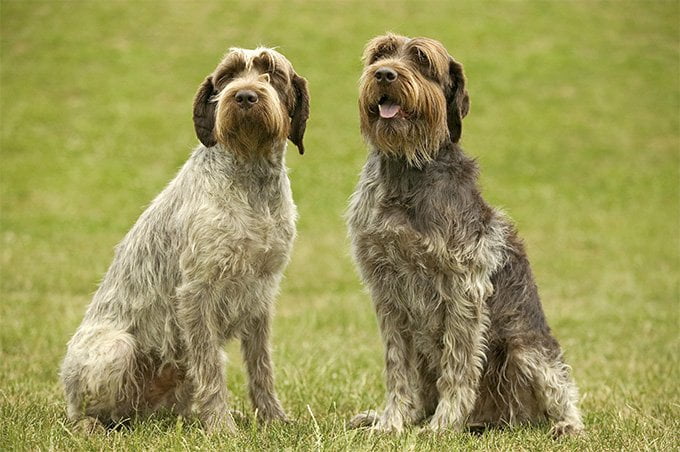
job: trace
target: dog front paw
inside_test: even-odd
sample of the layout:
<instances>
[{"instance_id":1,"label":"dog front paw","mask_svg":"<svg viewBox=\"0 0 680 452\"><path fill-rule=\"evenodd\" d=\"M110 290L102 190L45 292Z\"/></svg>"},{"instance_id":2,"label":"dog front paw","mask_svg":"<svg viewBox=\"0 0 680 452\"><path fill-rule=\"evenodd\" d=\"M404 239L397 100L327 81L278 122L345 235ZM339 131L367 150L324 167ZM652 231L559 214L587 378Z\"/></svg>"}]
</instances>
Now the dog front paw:
<instances>
[{"instance_id":1,"label":"dog front paw","mask_svg":"<svg viewBox=\"0 0 680 452\"><path fill-rule=\"evenodd\" d=\"M375 424L371 426L371 430L379 432L392 433L399 433L403 432L405 425L405 421L404 417L400 412L391 410L386 410L379 418Z\"/></svg>"},{"instance_id":2,"label":"dog front paw","mask_svg":"<svg viewBox=\"0 0 680 452\"><path fill-rule=\"evenodd\" d=\"M236 425L230 412L226 411L219 412L211 413L200 416L201 422L207 433L218 433L222 432L231 434L236 432Z\"/></svg>"},{"instance_id":3,"label":"dog front paw","mask_svg":"<svg viewBox=\"0 0 680 452\"><path fill-rule=\"evenodd\" d=\"M80 420L74 425L74 430L79 433L89 435L106 433L106 429L100 421L95 418L91 417L86 417Z\"/></svg>"},{"instance_id":4,"label":"dog front paw","mask_svg":"<svg viewBox=\"0 0 680 452\"><path fill-rule=\"evenodd\" d=\"M560 421L553 425L550 431L550 435L555 439L558 439L565 436L578 436L584 434L584 425L580 422L564 421Z\"/></svg>"},{"instance_id":5,"label":"dog front paw","mask_svg":"<svg viewBox=\"0 0 680 452\"><path fill-rule=\"evenodd\" d=\"M289 418L283 409L279 404L270 408L265 411L258 411L258 419L269 423L274 422L278 422L287 423L291 422Z\"/></svg>"},{"instance_id":6,"label":"dog front paw","mask_svg":"<svg viewBox=\"0 0 680 452\"><path fill-rule=\"evenodd\" d=\"M462 432L464 429L464 423L459 415L454 412L449 405L440 402L434 414L427 425L427 429L434 432L442 432L446 431L457 432Z\"/></svg>"}]
</instances>

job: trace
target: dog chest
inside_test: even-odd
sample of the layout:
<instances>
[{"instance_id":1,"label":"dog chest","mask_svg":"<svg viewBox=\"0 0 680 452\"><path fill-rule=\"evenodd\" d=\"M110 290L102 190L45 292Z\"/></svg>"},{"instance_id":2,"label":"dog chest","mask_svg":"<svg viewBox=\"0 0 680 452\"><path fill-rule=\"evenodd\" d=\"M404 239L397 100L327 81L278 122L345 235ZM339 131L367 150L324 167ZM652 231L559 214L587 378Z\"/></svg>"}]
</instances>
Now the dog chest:
<instances>
[{"instance_id":1,"label":"dog chest","mask_svg":"<svg viewBox=\"0 0 680 452\"><path fill-rule=\"evenodd\" d=\"M501 215L491 209L473 192L451 193L452 181L424 174L400 185L393 181L386 181L376 170L372 170L369 162L352 200L348 217L351 235L357 257L381 268L392 268L403 274L422 274L428 278L435 278L443 274L453 277L472 272L493 271L502 259L507 227Z\"/></svg>"},{"instance_id":2,"label":"dog chest","mask_svg":"<svg viewBox=\"0 0 680 452\"><path fill-rule=\"evenodd\" d=\"M250 202L245 194L232 192L221 198L205 202L201 208L192 212L187 231L187 241L181 259L181 267L184 274L197 279L214 281L263 275L280 272L287 261L295 234L295 207L290 196L284 193L274 199L263 197L256 203Z\"/></svg>"},{"instance_id":3,"label":"dog chest","mask_svg":"<svg viewBox=\"0 0 680 452\"><path fill-rule=\"evenodd\" d=\"M264 217L254 218L247 234L240 240L242 245L242 258L250 264L256 274L268 274L280 272L288 260L295 232L292 218L268 215Z\"/></svg>"},{"instance_id":4,"label":"dog chest","mask_svg":"<svg viewBox=\"0 0 680 452\"><path fill-rule=\"evenodd\" d=\"M397 205L382 205L378 204L367 213L366 222L353 225L353 238L356 253L360 256L364 256L364 260L370 265L382 268L389 268L402 276L415 275L422 275L427 278L435 277L442 272L448 273L461 268L464 263L457 261L449 248L450 243L447 236L432 228L426 234L419 230L412 220L412 216L405 207ZM420 218L419 223L423 224L428 220Z\"/></svg>"}]
</instances>

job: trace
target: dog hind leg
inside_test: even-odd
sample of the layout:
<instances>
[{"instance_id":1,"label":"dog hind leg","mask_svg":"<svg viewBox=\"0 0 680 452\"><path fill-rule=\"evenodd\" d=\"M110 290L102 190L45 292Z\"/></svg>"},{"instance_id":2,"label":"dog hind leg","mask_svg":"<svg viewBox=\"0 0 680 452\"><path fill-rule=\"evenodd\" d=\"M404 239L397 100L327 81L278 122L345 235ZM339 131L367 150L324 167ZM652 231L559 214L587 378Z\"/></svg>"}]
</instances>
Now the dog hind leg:
<instances>
[{"instance_id":1,"label":"dog hind leg","mask_svg":"<svg viewBox=\"0 0 680 452\"><path fill-rule=\"evenodd\" d=\"M565 435L577 435L583 432L584 428L580 412L577 406L578 396L578 390L570 375L570 367L562 360L561 353L545 353L539 350L534 350L517 355L515 363L522 368L522 372L530 378L537 401L547 416L553 423L550 433L555 438Z\"/></svg>"},{"instance_id":2,"label":"dog hind leg","mask_svg":"<svg viewBox=\"0 0 680 452\"><path fill-rule=\"evenodd\" d=\"M136 408L142 384L136 354L136 343L134 337L125 331L109 328L99 328L82 331L72 340L61 373L66 396L68 417L81 430L88 432L99 430L105 425L124 421L132 415Z\"/></svg>"}]
</instances>

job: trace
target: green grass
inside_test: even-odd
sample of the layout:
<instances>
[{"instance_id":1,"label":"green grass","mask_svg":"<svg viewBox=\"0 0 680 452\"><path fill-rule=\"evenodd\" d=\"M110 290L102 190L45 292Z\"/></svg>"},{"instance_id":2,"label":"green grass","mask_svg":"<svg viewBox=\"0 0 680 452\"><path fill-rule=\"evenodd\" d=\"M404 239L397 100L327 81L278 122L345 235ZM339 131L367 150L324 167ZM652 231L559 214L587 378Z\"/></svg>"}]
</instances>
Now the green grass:
<instances>
[{"instance_id":1,"label":"green grass","mask_svg":"<svg viewBox=\"0 0 680 452\"><path fill-rule=\"evenodd\" d=\"M218 449L595 450L680 449L679 369L680 137L680 5L676 2L377 2L233 2L98 2L2 1L0 8L1 134L0 449ZM407 434L389 437L345 430L344 422L357 411L382 405L383 392L381 346L369 297L362 290L349 256L342 215L366 153L358 131L356 95L362 46L370 37L388 31L438 38L465 65L473 107L464 124L463 147L480 161L485 197L511 214L525 238L551 325L563 345L581 391L588 437L553 443L544 427L490 432L482 436ZM236 436L206 436L193 424L162 417L134 424L133 430L86 438L70 432L56 373L66 345L111 258L112 250L146 205L172 177L197 142L191 122L191 100L198 85L229 46L252 47L259 44L278 46L310 82L312 106L304 157L288 152L294 195L300 211L299 236L278 303L274 341L279 395L295 421L285 426L261 426L245 420ZM235 406L249 412L238 348L231 343L228 382Z\"/></svg>"}]
</instances>

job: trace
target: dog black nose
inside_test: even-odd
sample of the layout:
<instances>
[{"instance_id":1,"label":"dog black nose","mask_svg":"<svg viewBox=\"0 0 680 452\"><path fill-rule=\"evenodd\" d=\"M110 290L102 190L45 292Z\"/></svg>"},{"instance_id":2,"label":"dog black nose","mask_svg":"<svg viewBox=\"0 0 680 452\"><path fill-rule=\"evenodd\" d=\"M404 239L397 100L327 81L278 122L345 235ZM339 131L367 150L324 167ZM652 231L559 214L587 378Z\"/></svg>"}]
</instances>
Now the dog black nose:
<instances>
[{"instance_id":1,"label":"dog black nose","mask_svg":"<svg viewBox=\"0 0 680 452\"><path fill-rule=\"evenodd\" d=\"M248 90L240 90L235 94L235 99L239 106L248 108L258 102L258 95L254 91Z\"/></svg>"},{"instance_id":2,"label":"dog black nose","mask_svg":"<svg viewBox=\"0 0 680 452\"><path fill-rule=\"evenodd\" d=\"M391 83L396 80L398 76L396 71L389 67L382 67L377 69L375 73L375 77L378 82L387 83Z\"/></svg>"}]
</instances>

